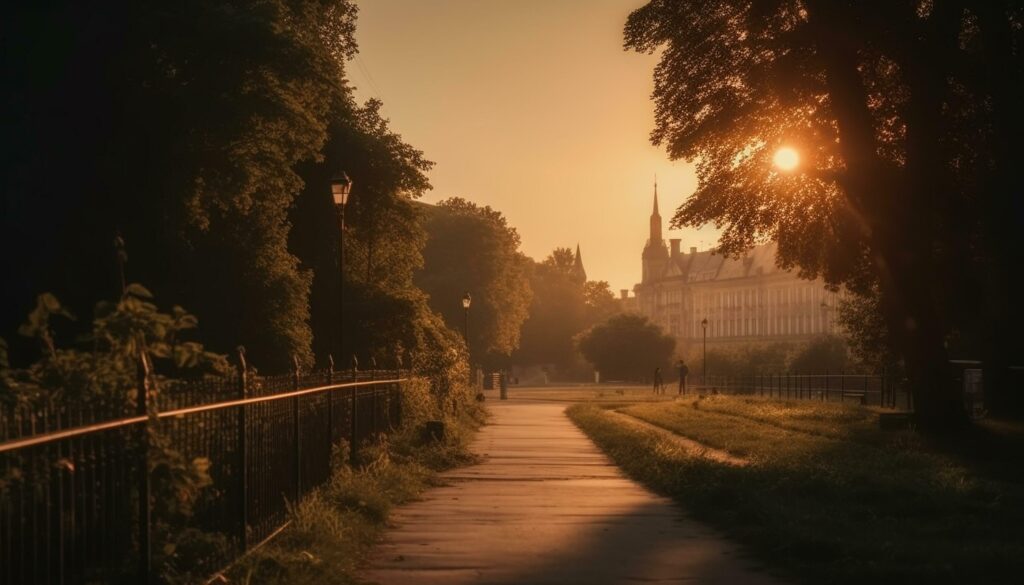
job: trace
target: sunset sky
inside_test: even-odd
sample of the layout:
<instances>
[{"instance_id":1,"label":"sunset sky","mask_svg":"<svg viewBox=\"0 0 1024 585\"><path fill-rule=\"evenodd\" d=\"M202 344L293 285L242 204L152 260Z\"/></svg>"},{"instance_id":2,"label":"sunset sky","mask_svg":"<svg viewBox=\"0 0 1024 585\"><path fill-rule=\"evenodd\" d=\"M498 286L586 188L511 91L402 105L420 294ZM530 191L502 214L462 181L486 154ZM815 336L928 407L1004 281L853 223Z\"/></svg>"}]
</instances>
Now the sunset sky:
<instances>
[{"instance_id":1,"label":"sunset sky","mask_svg":"<svg viewBox=\"0 0 1024 585\"><path fill-rule=\"evenodd\" d=\"M380 97L394 129L437 164L430 176L434 189L424 200L433 202L456 195L500 210L520 232L524 252L540 261L557 246L581 247L589 279L609 281L613 289L630 288L640 279L640 254L646 237L655 173L666 224L674 209L693 191L696 181L692 164L669 161L664 152L649 144L648 135L653 127L652 72L656 57L623 51L622 28L630 11L644 4L643 0L361 0L357 34L361 54L349 66L349 74L360 98ZM684 251L689 246L709 247L715 240L714 229L669 231L665 237L680 237Z\"/></svg>"}]
</instances>

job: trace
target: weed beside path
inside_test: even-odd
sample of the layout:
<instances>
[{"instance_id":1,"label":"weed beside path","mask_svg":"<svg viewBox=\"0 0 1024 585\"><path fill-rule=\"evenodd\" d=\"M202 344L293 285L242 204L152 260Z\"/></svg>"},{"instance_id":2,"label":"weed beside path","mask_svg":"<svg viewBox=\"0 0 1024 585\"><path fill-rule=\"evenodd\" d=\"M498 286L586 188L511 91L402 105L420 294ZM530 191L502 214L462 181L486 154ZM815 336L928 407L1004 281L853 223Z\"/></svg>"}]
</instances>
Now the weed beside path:
<instances>
[{"instance_id":1,"label":"weed beside path","mask_svg":"<svg viewBox=\"0 0 1024 585\"><path fill-rule=\"evenodd\" d=\"M714 525L741 542L764 561L807 583L1003 583L1018 582L1024 566L1024 485L1002 481L960 465L958 459L930 448L912 432L884 433L873 428L874 413L853 406L783 403L739 397L715 397L667 404L637 404L619 408L625 413L714 448L751 460L746 467L726 465L670 447L662 434L633 425L596 404L580 404L569 407L568 416L630 475L680 502L696 517Z\"/></svg>"},{"instance_id":2,"label":"weed beside path","mask_svg":"<svg viewBox=\"0 0 1024 585\"><path fill-rule=\"evenodd\" d=\"M396 506L415 500L424 490L439 484L438 472L476 462L477 458L469 450L469 444L487 415L481 406L469 405L458 414L445 416L445 438L440 442L429 441L422 433L421 424L432 409L425 406L430 395L421 380L407 386L403 406L407 422L400 431L363 447L358 455L359 465L351 468L346 444L335 453L336 469L329 481L289 510L290 524L278 537L244 557L227 572L228 582L256 585L346 585L359 583L354 574L371 546L376 543L386 526L390 511ZM423 404L416 405L411 399L419 399Z\"/></svg>"}]
</instances>

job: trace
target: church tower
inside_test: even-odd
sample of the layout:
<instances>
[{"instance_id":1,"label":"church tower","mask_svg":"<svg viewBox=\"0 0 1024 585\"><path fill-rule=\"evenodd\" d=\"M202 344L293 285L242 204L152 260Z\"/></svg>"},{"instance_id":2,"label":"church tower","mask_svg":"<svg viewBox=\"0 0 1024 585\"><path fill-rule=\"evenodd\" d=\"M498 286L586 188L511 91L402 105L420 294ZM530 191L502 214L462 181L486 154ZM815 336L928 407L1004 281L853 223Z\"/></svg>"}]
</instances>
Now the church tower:
<instances>
[{"instance_id":1,"label":"church tower","mask_svg":"<svg viewBox=\"0 0 1024 585\"><path fill-rule=\"evenodd\" d=\"M582 284L586 282L587 278L585 270L583 265L579 243L577 245L572 273L573 278L577 283Z\"/></svg>"},{"instance_id":2,"label":"church tower","mask_svg":"<svg viewBox=\"0 0 1024 585\"><path fill-rule=\"evenodd\" d=\"M642 253L643 265L642 283L660 278L666 267L669 258L667 246L662 236L662 221L659 211L657 191L657 183L655 180L653 210L650 219L650 229L649 238Z\"/></svg>"}]
</instances>

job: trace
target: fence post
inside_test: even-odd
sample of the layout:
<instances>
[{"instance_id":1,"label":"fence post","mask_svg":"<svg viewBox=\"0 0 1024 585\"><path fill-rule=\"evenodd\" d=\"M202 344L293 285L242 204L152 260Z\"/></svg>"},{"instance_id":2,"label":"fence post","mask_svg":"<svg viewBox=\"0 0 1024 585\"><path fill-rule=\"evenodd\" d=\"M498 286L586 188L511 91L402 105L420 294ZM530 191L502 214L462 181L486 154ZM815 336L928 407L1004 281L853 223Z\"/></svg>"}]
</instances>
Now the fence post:
<instances>
[{"instance_id":1,"label":"fence post","mask_svg":"<svg viewBox=\"0 0 1024 585\"><path fill-rule=\"evenodd\" d=\"M825 373L825 380L824 401L828 401L829 397L829 375L827 367Z\"/></svg>"},{"instance_id":2,"label":"fence post","mask_svg":"<svg viewBox=\"0 0 1024 585\"><path fill-rule=\"evenodd\" d=\"M330 462L330 457L334 442L333 423L333 400L334 390L328 390L326 396L327 420L328 456ZM334 362L333 357L330 353L328 356L328 368L326 381L328 386L333 385Z\"/></svg>"},{"instance_id":3,"label":"fence post","mask_svg":"<svg viewBox=\"0 0 1024 585\"><path fill-rule=\"evenodd\" d=\"M358 420L357 419L358 393L359 387L354 385L351 392L351 420L350 465L354 468L357 462L357 448L358 444L357 437ZM358 359L353 353L351 364L353 382L357 382Z\"/></svg>"},{"instance_id":4,"label":"fence post","mask_svg":"<svg viewBox=\"0 0 1024 585\"><path fill-rule=\"evenodd\" d=\"M841 386L841 390L840 401L843 402L845 401L845 375L844 370L841 369L840 376Z\"/></svg>"},{"instance_id":5,"label":"fence post","mask_svg":"<svg viewBox=\"0 0 1024 585\"><path fill-rule=\"evenodd\" d=\"M392 429L401 425L401 389L400 382L396 381L394 385L393 391L389 396L389 423ZM399 381L402 377L403 359L400 350L396 355L396 368L395 379ZM392 410L390 400L394 400L394 410L395 420L391 420Z\"/></svg>"},{"instance_id":6,"label":"fence post","mask_svg":"<svg viewBox=\"0 0 1024 585\"><path fill-rule=\"evenodd\" d=\"M868 381L869 383L869 376L864 374L863 381L864 379L863 388L863 396L861 401L862 405L867 405L868 401L868 392L869 386Z\"/></svg>"},{"instance_id":7,"label":"fence post","mask_svg":"<svg viewBox=\"0 0 1024 585\"><path fill-rule=\"evenodd\" d=\"M138 528L139 548L139 575L141 583L151 583L151 486L149 470L149 414L148 409L149 380L151 368L148 356L144 350L140 352L137 373L138 377L137 388L137 415L148 417L146 421L140 425L139 438L140 458L138 483L139 497L139 524Z\"/></svg>"},{"instance_id":8,"label":"fence post","mask_svg":"<svg viewBox=\"0 0 1024 585\"><path fill-rule=\"evenodd\" d=\"M371 395L371 407L372 411L371 428L371 435L379 432L378 409L379 411L378 394L378 385L370 385ZM369 360L370 372L370 381L377 381L377 364L374 356L370 356Z\"/></svg>"},{"instance_id":9,"label":"fence post","mask_svg":"<svg viewBox=\"0 0 1024 585\"><path fill-rule=\"evenodd\" d=\"M297 396L293 398L293 429L294 465L294 503L298 503L301 496L301 474L302 462L301 439L300 416L300 397ZM300 387L300 368L297 355L293 355L293 389L297 391Z\"/></svg>"},{"instance_id":10,"label":"fence post","mask_svg":"<svg viewBox=\"0 0 1024 585\"><path fill-rule=\"evenodd\" d=\"M246 405L240 405L238 413L238 439L237 448L239 459L238 488L239 492L238 500L240 525L239 530L239 542L243 553L248 550L248 465L247 442L247 409ZM239 363L239 398L245 400L248 396L247 364L245 358L245 350L244 346L238 346L237 351Z\"/></svg>"}]
</instances>

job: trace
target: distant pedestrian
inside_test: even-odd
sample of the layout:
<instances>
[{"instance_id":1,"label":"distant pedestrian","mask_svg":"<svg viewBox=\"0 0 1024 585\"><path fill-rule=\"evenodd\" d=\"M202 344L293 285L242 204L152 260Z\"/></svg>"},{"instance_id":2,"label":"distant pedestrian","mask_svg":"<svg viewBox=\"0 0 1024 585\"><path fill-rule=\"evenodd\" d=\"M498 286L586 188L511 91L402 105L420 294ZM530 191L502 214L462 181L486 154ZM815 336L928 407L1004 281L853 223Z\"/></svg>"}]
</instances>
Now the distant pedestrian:
<instances>
[{"instance_id":1,"label":"distant pedestrian","mask_svg":"<svg viewBox=\"0 0 1024 585\"><path fill-rule=\"evenodd\" d=\"M677 370L679 378L678 383L678 394L682 395L686 393L686 383L689 370L684 361L681 358L677 363Z\"/></svg>"},{"instance_id":2,"label":"distant pedestrian","mask_svg":"<svg viewBox=\"0 0 1024 585\"><path fill-rule=\"evenodd\" d=\"M660 367L656 367L654 374L654 393L659 394L664 393L664 383Z\"/></svg>"}]
</instances>

